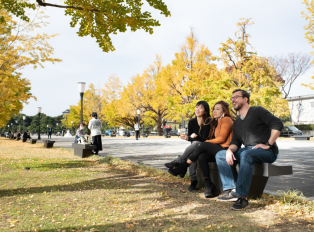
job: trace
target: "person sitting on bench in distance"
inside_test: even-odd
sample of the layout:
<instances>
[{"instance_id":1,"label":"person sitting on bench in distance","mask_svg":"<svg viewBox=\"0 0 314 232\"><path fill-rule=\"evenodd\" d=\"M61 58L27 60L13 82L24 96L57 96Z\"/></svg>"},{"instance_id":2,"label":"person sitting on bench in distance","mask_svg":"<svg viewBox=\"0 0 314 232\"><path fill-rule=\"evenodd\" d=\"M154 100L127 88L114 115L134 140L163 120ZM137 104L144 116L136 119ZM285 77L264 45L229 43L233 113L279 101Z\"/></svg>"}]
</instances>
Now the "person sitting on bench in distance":
<instances>
[{"instance_id":1,"label":"person sitting on bench in distance","mask_svg":"<svg viewBox=\"0 0 314 232\"><path fill-rule=\"evenodd\" d=\"M23 138L25 139L29 138L30 139L31 138L29 132L30 131L26 131L25 133L24 131Z\"/></svg>"},{"instance_id":2,"label":"person sitting on bench in distance","mask_svg":"<svg viewBox=\"0 0 314 232\"><path fill-rule=\"evenodd\" d=\"M193 153L190 155L188 160L175 169L171 169L169 172L174 175L186 173L188 167L192 164L196 164L197 159L204 178L205 186L206 190L205 195L206 198L210 198L218 196L218 191L215 185L211 181L210 176L210 172L208 162L215 162L215 156L217 152L223 150L227 150L231 141L232 135L232 130L233 120L230 113L229 108L229 104L224 101L218 101L213 108L213 118L210 122L211 126L210 137L211 139L199 144L194 149Z\"/></svg>"},{"instance_id":3,"label":"person sitting on bench in distance","mask_svg":"<svg viewBox=\"0 0 314 232\"><path fill-rule=\"evenodd\" d=\"M79 127L76 132L75 139L74 143L78 143L78 140L80 137L85 135L84 128L84 126L82 122L81 124L80 122Z\"/></svg>"},{"instance_id":4,"label":"person sitting on bench in distance","mask_svg":"<svg viewBox=\"0 0 314 232\"><path fill-rule=\"evenodd\" d=\"M283 127L281 120L262 107L258 106L254 106L250 107L249 103L250 99L250 95L247 91L240 89L235 89L233 93L231 100L234 109L239 112L239 116L235 121L233 125L233 134L231 143L227 151L221 151L216 154L216 160L220 177L223 185L223 190L228 192L224 196L218 197L218 200L223 201L236 201L231 207L232 210L242 210L249 206L248 199L248 194L251 183L254 168L254 164L259 163L273 163L277 158L279 152L278 147L275 141L278 138ZM237 180L235 181L233 170L231 166L235 164L235 161L239 161L240 165ZM242 143L245 147L241 148Z\"/></svg>"},{"instance_id":5,"label":"person sitting on bench in distance","mask_svg":"<svg viewBox=\"0 0 314 232\"><path fill-rule=\"evenodd\" d=\"M186 140L191 142L191 145L187 147L183 154L181 156L170 163L166 163L165 165L169 170L171 174L170 169L177 167L181 165L181 163L185 163L187 159L192 153L197 146L202 142L208 139L210 130L211 127L209 123L211 119L210 114L210 107L206 101L200 101L196 104L195 111L195 118L191 119L188 124L188 135L184 134L181 134L181 139ZM197 179L196 174L197 164L193 164L190 168L189 171L191 182L191 186L187 189L190 191L195 191L197 184ZM185 176L186 172L179 176L183 178Z\"/></svg>"}]
</instances>

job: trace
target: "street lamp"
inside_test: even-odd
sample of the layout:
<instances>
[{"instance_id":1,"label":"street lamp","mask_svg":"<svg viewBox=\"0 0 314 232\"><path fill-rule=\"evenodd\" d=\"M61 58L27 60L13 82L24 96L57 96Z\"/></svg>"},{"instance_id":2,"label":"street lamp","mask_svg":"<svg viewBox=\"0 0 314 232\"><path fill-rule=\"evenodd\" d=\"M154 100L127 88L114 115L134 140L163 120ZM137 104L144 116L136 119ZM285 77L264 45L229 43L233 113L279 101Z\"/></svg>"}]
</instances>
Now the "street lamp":
<instances>
[{"instance_id":1,"label":"street lamp","mask_svg":"<svg viewBox=\"0 0 314 232\"><path fill-rule=\"evenodd\" d=\"M23 116L23 135L25 132L25 122L26 116Z\"/></svg>"},{"instance_id":2,"label":"street lamp","mask_svg":"<svg viewBox=\"0 0 314 232\"><path fill-rule=\"evenodd\" d=\"M49 127L48 129L49 125L47 125L47 135L49 139Z\"/></svg>"},{"instance_id":3,"label":"street lamp","mask_svg":"<svg viewBox=\"0 0 314 232\"><path fill-rule=\"evenodd\" d=\"M42 107L38 107L38 115L39 117L38 121L39 125L38 134L38 140L40 140L41 139L40 134L40 118Z\"/></svg>"},{"instance_id":4,"label":"street lamp","mask_svg":"<svg viewBox=\"0 0 314 232\"><path fill-rule=\"evenodd\" d=\"M73 125L73 121L71 121L72 127L72 132L74 133Z\"/></svg>"},{"instance_id":5,"label":"street lamp","mask_svg":"<svg viewBox=\"0 0 314 232\"><path fill-rule=\"evenodd\" d=\"M138 127L140 127L139 116L140 118L140 112L141 112L138 108L137 112L138 116ZM138 137L140 138L140 130L139 128L139 133Z\"/></svg>"},{"instance_id":6,"label":"street lamp","mask_svg":"<svg viewBox=\"0 0 314 232\"><path fill-rule=\"evenodd\" d=\"M78 82L78 88L80 93L81 101L81 112L80 123L83 123L83 96L85 91L85 87L86 83L84 82Z\"/></svg>"}]
</instances>

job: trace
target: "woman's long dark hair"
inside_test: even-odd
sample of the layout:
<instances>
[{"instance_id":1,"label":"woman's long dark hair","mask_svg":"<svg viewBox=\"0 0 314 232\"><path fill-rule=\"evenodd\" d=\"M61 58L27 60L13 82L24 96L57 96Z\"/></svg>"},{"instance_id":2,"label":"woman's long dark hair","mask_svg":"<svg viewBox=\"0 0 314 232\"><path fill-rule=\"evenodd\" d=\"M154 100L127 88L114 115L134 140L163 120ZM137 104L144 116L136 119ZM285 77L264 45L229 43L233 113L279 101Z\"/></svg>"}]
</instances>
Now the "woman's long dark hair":
<instances>
[{"instance_id":1,"label":"woman's long dark hair","mask_svg":"<svg viewBox=\"0 0 314 232\"><path fill-rule=\"evenodd\" d=\"M202 105L204 107L205 111L205 113L204 113L202 122L200 126L199 133L200 136L202 134L200 133L203 125L207 125L210 124L211 119L210 112L210 108L207 102L205 101L199 101L196 105L196 107ZM204 139L206 139L205 137Z\"/></svg>"},{"instance_id":2,"label":"woman's long dark hair","mask_svg":"<svg viewBox=\"0 0 314 232\"><path fill-rule=\"evenodd\" d=\"M213 110L217 104L220 104L222 106L224 117L229 117L233 120L234 120L230 113L229 108L229 104L227 102L223 101L218 101L218 103L217 101L213 107ZM217 120L213 117L210 122L211 126L210 135L211 139L213 135L215 129L218 124L218 120Z\"/></svg>"}]
</instances>

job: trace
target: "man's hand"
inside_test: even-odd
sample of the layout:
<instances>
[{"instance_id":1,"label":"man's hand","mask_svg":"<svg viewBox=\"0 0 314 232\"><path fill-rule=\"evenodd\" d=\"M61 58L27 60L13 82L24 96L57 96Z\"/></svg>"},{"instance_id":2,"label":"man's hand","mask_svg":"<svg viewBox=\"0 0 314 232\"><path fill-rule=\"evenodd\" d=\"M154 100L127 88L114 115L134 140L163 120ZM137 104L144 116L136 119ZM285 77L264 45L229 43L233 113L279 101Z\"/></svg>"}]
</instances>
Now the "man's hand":
<instances>
[{"instance_id":1,"label":"man's hand","mask_svg":"<svg viewBox=\"0 0 314 232\"><path fill-rule=\"evenodd\" d=\"M262 148L262 149L266 150L270 149L270 146L263 144L259 144L255 145L252 149Z\"/></svg>"},{"instance_id":2,"label":"man's hand","mask_svg":"<svg viewBox=\"0 0 314 232\"><path fill-rule=\"evenodd\" d=\"M226 160L228 164L232 166L234 164L234 160L236 160L236 159L233 153L229 148L226 152Z\"/></svg>"},{"instance_id":3,"label":"man's hand","mask_svg":"<svg viewBox=\"0 0 314 232\"><path fill-rule=\"evenodd\" d=\"M188 135L182 134L180 136L181 139L189 141L188 140Z\"/></svg>"}]
</instances>

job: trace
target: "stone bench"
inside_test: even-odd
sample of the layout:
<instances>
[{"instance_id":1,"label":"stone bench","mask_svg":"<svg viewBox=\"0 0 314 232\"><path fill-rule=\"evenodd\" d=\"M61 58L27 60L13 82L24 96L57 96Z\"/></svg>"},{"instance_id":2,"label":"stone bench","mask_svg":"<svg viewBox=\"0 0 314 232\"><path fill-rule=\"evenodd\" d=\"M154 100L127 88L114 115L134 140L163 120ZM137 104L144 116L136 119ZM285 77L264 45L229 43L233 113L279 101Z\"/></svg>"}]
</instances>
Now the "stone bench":
<instances>
[{"instance_id":1,"label":"stone bench","mask_svg":"<svg viewBox=\"0 0 314 232\"><path fill-rule=\"evenodd\" d=\"M72 147L74 148L74 155L78 156L82 158L84 158L88 157L92 155L92 150L97 148L97 146L89 144L84 144L72 143Z\"/></svg>"},{"instance_id":2,"label":"stone bench","mask_svg":"<svg viewBox=\"0 0 314 232\"><path fill-rule=\"evenodd\" d=\"M292 170L292 166L279 166L272 164L266 163L254 164L254 170L250 188L248 194L248 198L253 199L260 198L263 193L269 177L272 176L290 175L293 174ZM215 185L220 193L223 192L221 179L220 178L217 165L215 162L209 162L210 172L210 176L211 180ZM197 178L199 187L204 187L204 179L200 169L198 166L197 171ZM237 163L234 168L234 175L236 178L239 168L239 163Z\"/></svg>"},{"instance_id":3,"label":"stone bench","mask_svg":"<svg viewBox=\"0 0 314 232\"><path fill-rule=\"evenodd\" d=\"M56 141L47 140L43 140L44 146L46 148L52 148L55 142Z\"/></svg>"},{"instance_id":4,"label":"stone bench","mask_svg":"<svg viewBox=\"0 0 314 232\"><path fill-rule=\"evenodd\" d=\"M291 136L291 138L294 138L296 140L310 140L310 138L314 136L310 135L298 135L296 136Z\"/></svg>"},{"instance_id":5,"label":"stone bench","mask_svg":"<svg viewBox=\"0 0 314 232\"><path fill-rule=\"evenodd\" d=\"M32 144L36 144L37 140L38 139L30 139L30 143Z\"/></svg>"}]
</instances>

